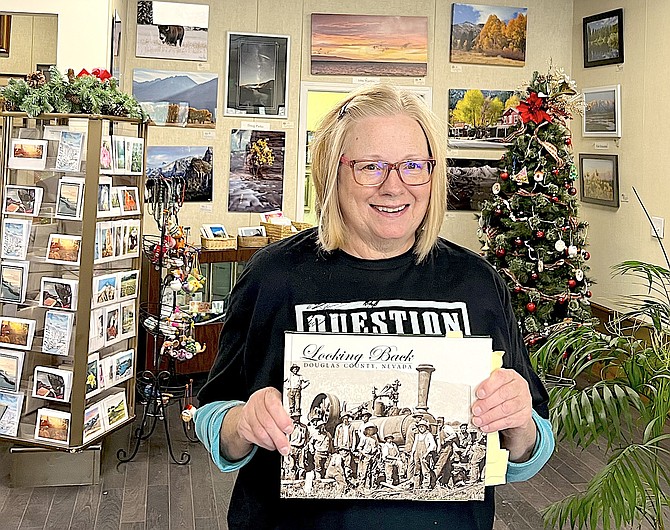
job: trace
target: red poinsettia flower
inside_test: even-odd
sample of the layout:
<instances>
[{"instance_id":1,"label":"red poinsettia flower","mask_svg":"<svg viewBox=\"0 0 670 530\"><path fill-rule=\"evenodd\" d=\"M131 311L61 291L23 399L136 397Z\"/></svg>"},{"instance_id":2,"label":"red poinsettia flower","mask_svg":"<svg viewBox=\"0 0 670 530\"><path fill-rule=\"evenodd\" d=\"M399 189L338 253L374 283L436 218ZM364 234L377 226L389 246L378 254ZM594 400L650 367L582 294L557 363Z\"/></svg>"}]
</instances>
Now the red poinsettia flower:
<instances>
[{"instance_id":1,"label":"red poinsettia flower","mask_svg":"<svg viewBox=\"0 0 670 530\"><path fill-rule=\"evenodd\" d=\"M531 92L527 100L521 102L517 107L521 118L524 124L532 121L538 125L544 121L552 122L551 116L544 110L544 99L538 96L536 92Z\"/></svg>"},{"instance_id":2,"label":"red poinsettia flower","mask_svg":"<svg viewBox=\"0 0 670 530\"><path fill-rule=\"evenodd\" d=\"M112 77L112 75L105 69L95 68L92 70L92 74L102 81L104 81Z\"/></svg>"}]
</instances>

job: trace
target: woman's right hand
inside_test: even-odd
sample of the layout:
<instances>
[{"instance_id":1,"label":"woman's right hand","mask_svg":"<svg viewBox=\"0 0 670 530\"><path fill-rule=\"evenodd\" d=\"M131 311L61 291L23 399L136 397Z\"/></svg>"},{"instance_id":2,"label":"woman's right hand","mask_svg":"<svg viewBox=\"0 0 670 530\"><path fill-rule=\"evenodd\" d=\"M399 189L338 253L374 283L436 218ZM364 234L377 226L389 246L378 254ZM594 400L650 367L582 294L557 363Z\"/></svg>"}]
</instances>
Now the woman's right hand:
<instances>
[{"instance_id":1,"label":"woman's right hand","mask_svg":"<svg viewBox=\"0 0 670 530\"><path fill-rule=\"evenodd\" d=\"M293 430L293 422L283 407L280 391L272 387L266 387L253 393L245 404L231 409L227 414L224 420L221 439L222 450L227 459L237 460L245 456L251 450L251 446L255 445L271 451L277 450L284 456L288 456L290 448L288 436Z\"/></svg>"}]
</instances>

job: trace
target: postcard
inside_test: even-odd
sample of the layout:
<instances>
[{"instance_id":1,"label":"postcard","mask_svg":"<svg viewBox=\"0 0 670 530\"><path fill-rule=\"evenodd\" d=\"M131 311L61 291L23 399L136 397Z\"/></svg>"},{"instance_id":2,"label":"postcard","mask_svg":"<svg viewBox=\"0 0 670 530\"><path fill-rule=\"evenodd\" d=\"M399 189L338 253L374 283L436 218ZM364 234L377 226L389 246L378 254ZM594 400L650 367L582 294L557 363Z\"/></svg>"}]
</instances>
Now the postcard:
<instances>
[{"instance_id":1,"label":"postcard","mask_svg":"<svg viewBox=\"0 0 670 530\"><path fill-rule=\"evenodd\" d=\"M69 438L71 417L69 413L47 408L40 408L37 412L37 417L35 431L35 439L60 443L65 444L69 443Z\"/></svg>"},{"instance_id":2,"label":"postcard","mask_svg":"<svg viewBox=\"0 0 670 530\"><path fill-rule=\"evenodd\" d=\"M34 370L33 381L33 397L63 402L69 402L72 386L72 371L60 369L48 366L36 366Z\"/></svg>"},{"instance_id":3,"label":"postcard","mask_svg":"<svg viewBox=\"0 0 670 530\"><path fill-rule=\"evenodd\" d=\"M12 348L24 350L30 350L34 338L36 321L32 320L5 316L0 316L0 346L7 348Z\"/></svg>"},{"instance_id":4,"label":"postcard","mask_svg":"<svg viewBox=\"0 0 670 530\"><path fill-rule=\"evenodd\" d=\"M88 355L87 363L86 388L85 395L87 399L97 394L103 390L100 385L99 370L100 359L98 351Z\"/></svg>"},{"instance_id":5,"label":"postcard","mask_svg":"<svg viewBox=\"0 0 670 530\"><path fill-rule=\"evenodd\" d=\"M110 136L103 137L101 142L100 161L100 169L101 173L110 173L113 171L112 160L113 153L112 148L111 138Z\"/></svg>"},{"instance_id":6,"label":"postcard","mask_svg":"<svg viewBox=\"0 0 670 530\"><path fill-rule=\"evenodd\" d=\"M97 216L100 217L108 217L112 215L112 177L100 176L98 183L98 193Z\"/></svg>"},{"instance_id":7,"label":"postcard","mask_svg":"<svg viewBox=\"0 0 670 530\"><path fill-rule=\"evenodd\" d=\"M77 306L78 281L73 279L65 279L45 276L41 278L40 285L40 305L45 307L61 309L76 310Z\"/></svg>"},{"instance_id":8,"label":"postcard","mask_svg":"<svg viewBox=\"0 0 670 530\"><path fill-rule=\"evenodd\" d=\"M5 261L0 262L0 300L20 304L24 303L26 292L28 279L29 261Z\"/></svg>"},{"instance_id":9,"label":"postcard","mask_svg":"<svg viewBox=\"0 0 670 530\"><path fill-rule=\"evenodd\" d=\"M3 212L9 214L16 215L37 216L39 213L43 196L43 190L41 187L14 185L5 185L5 196L3 206Z\"/></svg>"},{"instance_id":10,"label":"postcard","mask_svg":"<svg viewBox=\"0 0 670 530\"><path fill-rule=\"evenodd\" d=\"M109 355L106 357L102 358L100 362L99 375L104 380L104 384L103 388L110 388L114 386L114 355Z\"/></svg>"},{"instance_id":11,"label":"postcard","mask_svg":"<svg viewBox=\"0 0 670 530\"><path fill-rule=\"evenodd\" d=\"M137 175L141 175L143 171L144 153L144 142L143 138L126 138L126 163L129 174Z\"/></svg>"},{"instance_id":12,"label":"postcard","mask_svg":"<svg viewBox=\"0 0 670 530\"><path fill-rule=\"evenodd\" d=\"M86 408L84 412L83 443L88 443L104 431L103 416L103 401L101 401L93 404Z\"/></svg>"},{"instance_id":13,"label":"postcard","mask_svg":"<svg viewBox=\"0 0 670 530\"><path fill-rule=\"evenodd\" d=\"M450 338L437 336L319 333L289 333L285 333L284 406L303 425L315 425L314 440L331 437L340 425L348 425L357 434L358 442L352 449L361 456L355 481L346 487L327 486L320 480L305 480L305 475L326 478L326 462L336 453L329 448L325 457L316 457L311 471L296 459L284 458L280 496L286 498L357 498L364 494L370 499L442 500L483 500L485 484L483 470L487 449L487 436L473 425L471 408L477 386L490 374L492 367L492 339L483 337ZM421 439L426 447L435 446L440 437L452 434L459 450L448 456L454 469L461 463L455 455L461 452L469 453L468 470L458 479L443 475L437 467L438 459L429 458L427 449L417 457L415 440ZM405 465L383 466L375 472L374 454L381 453L384 446L402 462L418 461L412 474ZM354 476L340 451L342 474Z\"/></svg>"},{"instance_id":14,"label":"postcard","mask_svg":"<svg viewBox=\"0 0 670 530\"><path fill-rule=\"evenodd\" d=\"M118 353L113 356L114 376L113 384L115 385L133 377L134 371L134 349L130 349Z\"/></svg>"},{"instance_id":15,"label":"postcard","mask_svg":"<svg viewBox=\"0 0 670 530\"><path fill-rule=\"evenodd\" d=\"M0 350L0 392L4 393L9 392L15 393L20 391L21 379L25 353L22 351L16 351Z\"/></svg>"},{"instance_id":16,"label":"postcard","mask_svg":"<svg viewBox=\"0 0 670 530\"><path fill-rule=\"evenodd\" d=\"M261 226L251 226L249 227L242 227L238 228L238 236L249 237L257 237L255 236L265 237L266 235L265 227Z\"/></svg>"},{"instance_id":17,"label":"postcard","mask_svg":"<svg viewBox=\"0 0 670 530\"><path fill-rule=\"evenodd\" d=\"M60 140L62 132L69 132L69 126L61 126L45 125L44 127L43 140L58 141Z\"/></svg>"},{"instance_id":18,"label":"postcard","mask_svg":"<svg viewBox=\"0 0 670 530\"><path fill-rule=\"evenodd\" d=\"M138 291L139 270L133 270L116 273L118 274L118 280L117 284L119 287L119 300L122 301L137 297Z\"/></svg>"},{"instance_id":19,"label":"postcard","mask_svg":"<svg viewBox=\"0 0 670 530\"><path fill-rule=\"evenodd\" d=\"M129 418L125 392L126 391L121 391L109 396L104 400L105 418L107 428L111 428Z\"/></svg>"},{"instance_id":20,"label":"postcard","mask_svg":"<svg viewBox=\"0 0 670 530\"><path fill-rule=\"evenodd\" d=\"M119 195L120 211L122 215L135 215L140 213L138 189L137 187L119 187Z\"/></svg>"},{"instance_id":21,"label":"postcard","mask_svg":"<svg viewBox=\"0 0 670 530\"><path fill-rule=\"evenodd\" d=\"M93 290L92 307L96 307L117 301L118 295L118 273L113 273L93 277Z\"/></svg>"},{"instance_id":22,"label":"postcard","mask_svg":"<svg viewBox=\"0 0 670 530\"><path fill-rule=\"evenodd\" d=\"M139 257L140 237L140 220L133 219L124 223L123 228L123 247L124 251L123 254L127 257Z\"/></svg>"},{"instance_id":23,"label":"postcard","mask_svg":"<svg viewBox=\"0 0 670 530\"><path fill-rule=\"evenodd\" d=\"M105 338L104 315L104 308L98 308L91 311L89 330L89 351L95 351L105 347Z\"/></svg>"},{"instance_id":24,"label":"postcard","mask_svg":"<svg viewBox=\"0 0 670 530\"><path fill-rule=\"evenodd\" d=\"M81 158L84 132L61 131L56 161L55 165L55 169L59 171L66 171L79 172L81 168Z\"/></svg>"},{"instance_id":25,"label":"postcard","mask_svg":"<svg viewBox=\"0 0 670 530\"><path fill-rule=\"evenodd\" d=\"M3 229L1 257L4 259L25 260L27 254L32 225L32 219L21 219L3 218Z\"/></svg>"},{"instance_id":26,"label":"postcard","mask_svg":"<svg viewBox=\"0 0 670 530\"><path fill-rule=\"evenodd\" d=\"M65 234L50 234L49 237L47 253L45 262L72 265L78 266L80 262L81 236Z\"/></svg>"},{"instance_id":27,"label":"postcard","mask_svg":"<svg viewBox=\"0 0 670 530\"><path fill-rule=\"evenodd\" d=\"M106 347L121 340L119 327L120 309L119 304L104 306L105 324L105 332L104 343Z\"/></svg>"},{"instance_id":28,"label":"postcard","mask_svg":"<svg viewBox=\"0 0 670 530\"><path fill-rule=\"evenodd\" d=\"M125 253L125 243L123 239L124 235L124 229L125 223L122 221L116 221L111 223L112 236L114 240L114 258L123 258Z\"/></svg>"},{"instance_id":29,"label":"postcard","mask_svg":"<svg viewBox=\"0 0 670 530\"><path fill-rule=\"evenodd\" d=\"M95 263L99 263L109 261L114 258L115 252L114 246L115 244L115 240L112 228L112 224L109 222L98 222L96 230L96 252Z\"/></svg>"},{"instance_id":30,"label":"postcard","mask_svg":"<svg viewBox=\"0 0 670 530\"><path fill-rule=\"evenodd\" d=\"M50 310L45 313L44 328L44 333L42 347L42 352L54 355L67 356L69 353L74 320L74 313L63 311Z\"/></svg>"},{"instance_id":31,"label":"postcard","mask_svg":"<svg viewBox=\"0 0 670 530\"><path fill-rule=\"evenodd\" d=\"M13 394L2 392L0 392L0 435L11 436L17 436L24 397L22 393Z\"/></svg>"},{"instance_id":32,"label":"postcard","mask_svg":"<svg viewBox=\"0 0 670 530\"><path fill-rule=\"evenodd\" d=\"M259 213L260 218L261 222L271 223L275 220L284 218L284 213L280 210L275 210L269 212Z\"/></svg>"},{"instance_id":33,"label":"postcard","mask_svg":"<svg viewBox=\"0 0 670 530\"><path fill-rule=\"evenodd\" d=\"M119 193L120 187L112 186L111 188L110 203L110 207L109 216L115 217L121 215L121 211Z\"/></svg>"},{"instance_id":34,"label":"postcard","mask_svg":"<svg viewBox=\"0 0 670 530\"><path fill-rule=\"evenodd\" d=\"M12 139L11 144L8 163L7 167L13 169L44 170L46 165L47 151L47 146L48 142L44 140L18 139Z\"/></svg>"},{"instance_id":35,"label":"postcard","mask_svg":"<svg viewBox=\"0 0 670 530\"><path fill-rule=\"evenodd\" d=\"M205 224L201 226L203 227L205 233L205 237L210 239L217 238L227 238L228 236L227 232L225 228L222 224Z\"/></svg>"},{"instance_id":36,"label":"postcard","mask_svg":"<svg viewBox=\"0 0 670 530\"><path fill-rule=\"evenodd\" d=\"M76 177L62 177L58 183L58 187L56 203L56 210L55 217L61 219L81 220L82 216L82 210L85 179Z\"/></svg>"},{"instance_id":37,"label":"postcard","mask_svg":"<svg viewBox=\"0 0 670 530\"><path fill-rule=\"evenodd\" d=\"M136 334L136 300L129 300L120 304L120 315L121 327L119 337L122 339L133 338Z\"/></svg>"},{"instance_id":38,"label":"postcard","mask_svg":"<svg viewBox=\"0 0 670 530\"><path fill-rule=\"evenodd\" d=\"M120 136L112 136L111 138L113 150L113 169L114 173L126 173L127 171L126 137Z\"/></svg>"}]
</instances>

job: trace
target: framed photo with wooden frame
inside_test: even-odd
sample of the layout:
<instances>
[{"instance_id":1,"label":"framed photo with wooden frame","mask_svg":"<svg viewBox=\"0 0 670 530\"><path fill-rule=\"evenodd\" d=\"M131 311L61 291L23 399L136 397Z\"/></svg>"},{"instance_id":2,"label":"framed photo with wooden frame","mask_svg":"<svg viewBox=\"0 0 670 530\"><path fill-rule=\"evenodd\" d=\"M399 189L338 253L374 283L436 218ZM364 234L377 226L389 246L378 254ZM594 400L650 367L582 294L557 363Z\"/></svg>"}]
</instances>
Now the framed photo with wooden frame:
<instances>
[{"instance_id":1,"label":"framed photo with wooden frame","mask_svg":"<svg viewBox=\"0 0 670 530\"><path fill-rule=\"evenodd\" d=\"M9 51L11 32L11 15L0 15L0 57L9 57Z\"/></svg>"},{"instance_id":2,"label":"framed photo with wooden frame","mask_svg":"<svg viewBox=\"0 0 670 530\"><path fill-rule=\"evenodd\" d=\"M618 155L596 154L579 154L580 178L580 186L581 200L584 202L598 204L615 208L619 208L619 187L618 164Z\"/></svg>"},{"instance_id":3,"label":"framed photo with wooden frame","mask_svg":"<svg viewBox=\"0 0 670 530\"><path fill-rule=\"evenodd\" d=\"M612 86L607 86L583 89L584 99L584 109L582 133L583 137L608 137L619 138L622 136L621 129L621 104L620 85L614 85Z\"/></svg>"},{"instance_id":4,"label":"framed photo with wooden frame","mask_svg":"<svg viewBox=\"0 0 670 530\"><path fill-rule=\"evenodd\" d=\"M591 67L624 63L623 14L623 8L613 10L583 18L583 34L584 68Z\"/></svg>"}]
</instances>

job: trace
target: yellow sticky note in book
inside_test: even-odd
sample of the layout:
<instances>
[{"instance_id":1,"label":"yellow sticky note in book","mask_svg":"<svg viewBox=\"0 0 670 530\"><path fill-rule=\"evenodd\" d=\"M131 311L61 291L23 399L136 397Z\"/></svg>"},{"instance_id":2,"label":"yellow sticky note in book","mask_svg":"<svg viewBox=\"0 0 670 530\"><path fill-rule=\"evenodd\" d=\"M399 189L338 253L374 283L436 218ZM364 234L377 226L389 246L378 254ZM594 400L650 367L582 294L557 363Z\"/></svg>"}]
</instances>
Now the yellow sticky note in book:
<instances>
[{"instance_id":1,"label":"yellow sticky note in book","mask_svg":"<svg viewBox=\"0 0 670 530\"><path fill-rule=\"evenodd\" d=\"M499 434L496 432L487 434L487 449L485 479L485 485L490 486L502 484L506 483L506 473L509 454L508 450L500 448L500 443ZM492 351L491 366L492 371L502 367L503 351Z\"/></svg>"}]
</instances>

